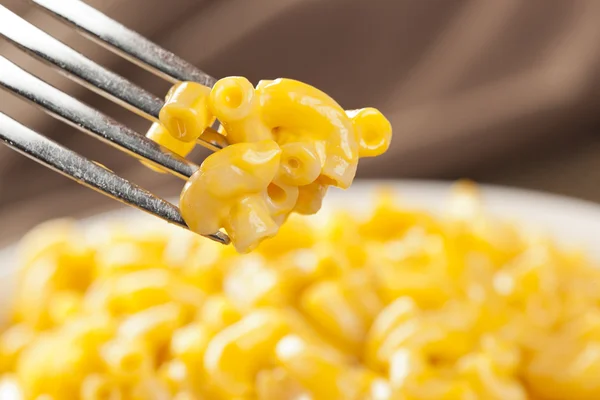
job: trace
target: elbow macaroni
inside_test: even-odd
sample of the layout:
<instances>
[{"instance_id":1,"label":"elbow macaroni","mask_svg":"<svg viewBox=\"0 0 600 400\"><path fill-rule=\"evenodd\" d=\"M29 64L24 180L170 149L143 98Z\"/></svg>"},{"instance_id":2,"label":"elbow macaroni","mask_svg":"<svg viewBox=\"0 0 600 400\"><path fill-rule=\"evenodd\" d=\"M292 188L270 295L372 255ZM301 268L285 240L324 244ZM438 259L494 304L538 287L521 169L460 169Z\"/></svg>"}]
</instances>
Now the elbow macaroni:
<instances>
[{"instance_id":1,"label":"elbow macaroni","mask_svg":"<svg viewBox=\"0 0 600 400\"><path fill-rule=\"evenodd\" d=\"M551 400L567 398L589 400L600 399L600 321L599 300L600 272L579 253L566 251L485 215L473 187L461 185L446 214L437 217L395 205L388 194L378 202L367 220L341 212L321 221L292 217L277 237L263 242L252 255L243 255L182 230L160 228L135 235L119 229L109 230L104 239L80 233L78 226L61 221L43 225L23 240L21 269L12 325L0 331L0 398L10 400L195 400L200 399L223 400L432 400ZM249 179L261 191L269 180ZM229 187L243 195L244 188ZM69 275L84 268L89 272Z\"/></svg>"},{"instance_id":2,"label":"elbow macaroni","mask_svg":"<svg viewBox=\"0 0 600 400\"><path fill-rule=\"evenodd\" d=\"M214 120L214 116L210 113L208 100L210 93L210 89L200 84L193 82L180 82L173 87L167 95L165 103L159 114L160 123L174 138L182 142L191 142L197 140L207 127L211 125Z\"/></svg>"},{"instance_id":3,"label":"elbow macaroni","mask_svg":"<svg viewBox=\"0 0 600 400\"><path fill-rule=\"evenodd\" d=\"M207 158L200 168L190 179L182 192L180 201L182 215L192 231L202 234L209 234L222 228L226 229L237 249L244 250L251 248L255 242L275 235L279 227L274 219L276 211L280 212L288 201L287 193L271 182L275 176L281 151L272 139L258 142L233 144ZM272 187L277 187L276 196L273 195Z\"/></svg>"},{"instance_id":4,"label":"elbow macaroni","mask_svg":"<svg viewBox=\"0 0 600 400\"><path fill-rule=\"evenodd\" d=\"M291 79L263 80L255 87L244 77L230 77L219 80L211 90L192 82L179 83L172 88L160 113L160 124L153 124L147 136L179 155L186 156L194 146L195 141L217 117L230 146L207 157L198 171L190 179L183 190L180 203L183 217L193 231L206 235L223 228L229 234L236 249L241 252L249 252L265 239L274 236L292 211L304 214L313 214L318 211L328 186L349 187L355 175L359 157L374 157L386 151L391 141L392 126L379 111L373 108L345 111L331 98L314 87Z\"/></svg>"}]
</instances>

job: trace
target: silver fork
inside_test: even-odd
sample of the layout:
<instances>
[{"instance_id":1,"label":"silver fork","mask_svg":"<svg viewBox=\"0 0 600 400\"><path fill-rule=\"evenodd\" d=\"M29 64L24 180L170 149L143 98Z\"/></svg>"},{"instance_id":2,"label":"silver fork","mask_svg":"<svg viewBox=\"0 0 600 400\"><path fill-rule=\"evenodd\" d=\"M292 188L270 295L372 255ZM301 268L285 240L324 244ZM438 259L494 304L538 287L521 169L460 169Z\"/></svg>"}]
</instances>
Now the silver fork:
<instances>
[{"instance_id":1,"label":"silver fork","mask_svg":"<svg viewBox=\"0 0 600 400\"><path fill-rule=\"evenodd\" d=\"M182 179L187 179L198 169L197 165L176 154L30 74L0 55L0 87L34 104L52 116L137 158L148 162ZM0 35L26 52L58 69L62 73L75 81L152 122L158 122L158 114L164 103L161 99L129 81L97 64L0 5ZM26 127L0 111L0 140L16 151L84 185L122 202L155 215L171 223L187 228L177 207L92 161ZM29 0L34 4L75 28L87 37L171 83L182 81L194 81L209 86L215 85L214 78L79 0ZM197 143L215 152L228 144L224 137L209 131ZM229 244L229 237L221 231L206 237L224 244Z\"/></svg>"}]
</instances>

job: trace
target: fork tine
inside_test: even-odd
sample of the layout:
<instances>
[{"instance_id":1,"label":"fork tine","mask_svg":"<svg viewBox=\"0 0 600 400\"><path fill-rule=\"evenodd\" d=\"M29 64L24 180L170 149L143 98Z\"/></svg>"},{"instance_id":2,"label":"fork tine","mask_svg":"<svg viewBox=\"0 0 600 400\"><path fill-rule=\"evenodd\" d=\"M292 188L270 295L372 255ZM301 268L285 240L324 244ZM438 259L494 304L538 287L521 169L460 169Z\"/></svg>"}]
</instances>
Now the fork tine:
<instances>
[{"instance_id":1,"label":"fork tine","mask_svg":"<svg viewBox=\"0 0 600 400\"><path fill-rule=\"evenodd\" d=\"M179 81L195 81L211 88L217 80L189 63L112 19L99 11L79 0L29 0L52 15L73 26L88 37L114 52L126 58L132 62L169 81L175 83Z\"/></svg>"},{"instance_id":2,"label":"fork tine","mask_svg":"<svg viewBox=\"0 0 600 400\"><path fill-rule=\"evenodd\" d=\"M95 63L76 51L57 40L4 7L0 5L0 34L17 46L33 56L58 68L59 72L66 72L68 77L73 78L88 88L102 95L107 97L141 116L154 122L158 122L158 114L164 104L161 99L127 80Z\"/></svg>"},{"instance_id":3,"label":"fork tine","mask_svg":"<svg viewBox=\"0 0 600 400\"><path fill-rule=\"evenodd\" d=\"M141 116L154 122L158 122L158 114L164 103L160 98L92 61L0 5L0 34L21 49L43 61L57 68L61 73L101 95L123 106ZM199 143L210 150L223 148L226 144L222 137L212 137L212 140L199 139Z\"/></svg>"},{"instance_id":4,"label":"fork tine","mask_svg":"<svg viewBox=\"0 0 600 400\"><path fill-rule=\"evenodd\" d=\"M107 116L77 100L25 71L5 58L0 56L0 87L10 91L40 107L54 117L71 125L82 131L100 139L117 148L130 154L137 158L146 160L160 168L164 169L183 179L187 179L198 169L197 165L173 153L144 136L137 133Z\"/></svg>"},{"instance_id":5,"label":"fork tine","mask_svg":"<svg viewBox=\"0 0 600 400\"><path fill-rule=\"evenodd\" d=\"M188 229L177 207L142 188L98 165L73 151L66 148L28 128L0 112L0 141L4 142L12 149L84 185L121 202L138 208L159 217L168 222L179 226ZM229 238L223 232L217 232L206 237L224 244L229 244Z\"/></svg>"}]
</instances>

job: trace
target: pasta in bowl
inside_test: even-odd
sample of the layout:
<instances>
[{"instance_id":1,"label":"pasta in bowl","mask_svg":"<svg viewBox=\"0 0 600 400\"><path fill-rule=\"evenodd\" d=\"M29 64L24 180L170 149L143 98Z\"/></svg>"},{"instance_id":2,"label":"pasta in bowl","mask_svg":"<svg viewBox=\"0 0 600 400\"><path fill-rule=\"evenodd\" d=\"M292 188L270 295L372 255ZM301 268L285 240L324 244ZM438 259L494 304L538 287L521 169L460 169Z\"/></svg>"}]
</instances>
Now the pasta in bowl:
<instances>
[{"instance_id":1,"label":"pasta in bowl","mask_svg":"<svg viewBox=\"0 0 600 400\"><path fill-rule=\"evenodd\" d=\"M509 221L508 216L543 226L552 236L592 245L599 236L600 210L584 203L485 188L485 207L475 187L464 182L445 200L448 187L414 183L395 186L400 198L361 183L344 193L333 192L318 216L289 219L277 236L264 242L248 256L175 228L127 224L131 217L115 217L121 223L100 222L82 225L68 221L53 221L34 230L22 240L11 319L0 331L0 399L324 399L595 399L599 396L597 339L600 329L598 304L600 273L582 252L558 245L550 237Z\"/></svg>"}]
</instances>

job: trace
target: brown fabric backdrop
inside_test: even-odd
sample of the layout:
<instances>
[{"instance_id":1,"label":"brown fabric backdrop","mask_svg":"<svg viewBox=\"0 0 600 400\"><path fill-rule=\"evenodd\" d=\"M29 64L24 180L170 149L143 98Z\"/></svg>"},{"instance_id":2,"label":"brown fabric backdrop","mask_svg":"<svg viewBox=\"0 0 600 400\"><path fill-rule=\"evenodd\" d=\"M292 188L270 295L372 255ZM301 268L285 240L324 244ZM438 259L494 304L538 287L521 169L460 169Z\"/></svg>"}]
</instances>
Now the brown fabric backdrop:
<instances>
[{"instance_id":1,"label":"brown fabric backdrop","mask_svg":"<svg viewBox=\"0 0 600 400\"><path fill-rule=\"evenodd\" d=\"M597 137L600 76L600 0L506 0L500 1L454 0L88 0L93 5L215 76L244 75L254 81L282 76L304 80L328 92L346 108L375 105L391 118L396 133L388 156L361 162L360 177L416 177L453 178L464 176L492 182L544 189L599 200L600 142ZM113 202L79 186L0 146L0 239L16 235L43 219L65 215L79 215L114 206ZM152 173L130 159L3 92L0 96L0 110L163 196L175 196L182 185L177 179ZM94 59L159 95L167 92L167 84L92 43L21 0L0 0L4 5ZM75 84L0 39L0 53L44 79L143 133L148 123ZM207 154L199 150L194 156L198 162Z\"/></svg>"}]
</instances>

